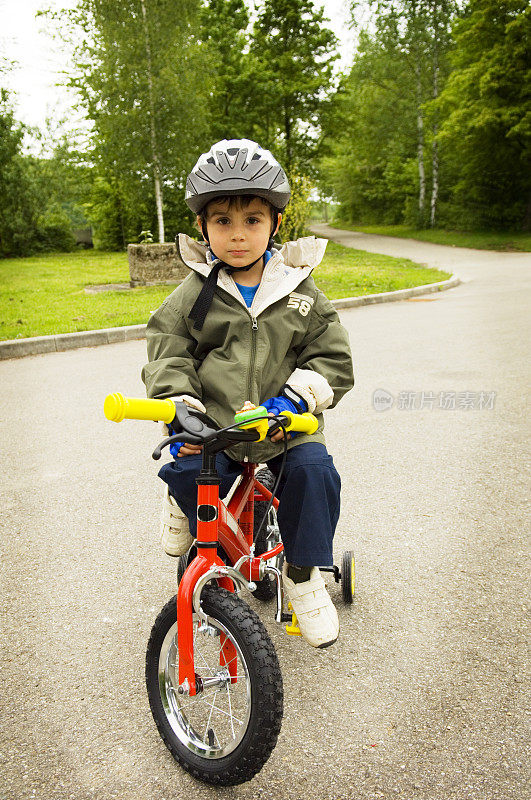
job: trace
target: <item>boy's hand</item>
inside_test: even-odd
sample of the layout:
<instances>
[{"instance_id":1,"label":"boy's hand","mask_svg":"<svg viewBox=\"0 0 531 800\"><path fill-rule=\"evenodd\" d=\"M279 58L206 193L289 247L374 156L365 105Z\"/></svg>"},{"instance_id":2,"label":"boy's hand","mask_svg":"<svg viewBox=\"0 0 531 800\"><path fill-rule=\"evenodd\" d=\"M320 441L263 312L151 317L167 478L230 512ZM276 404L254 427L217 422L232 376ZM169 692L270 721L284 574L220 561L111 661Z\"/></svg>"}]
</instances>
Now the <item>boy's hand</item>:
<instances>
[{"instance_id":1,"label":"boy's hand","mask_svg":"<svg viewBox=\"0 0 531 800\"><path fill-rule=\"evenodd\" d=\"M257 406L250 401L246 401L242 407L237 413L241 413L245 411L254 410ZM272 442L276 442L282 440L284 437L284 433L281 428L276 433L269 437ZM269 412L268 416L274 416L273 412Z\"/></svg>"},{"instance_id":2,"label":"boy's hand","mask_svg":"<svg viewBox=\"0 0 531 800\"><path fill-rule=\"evenodd\" d=\"M177 455L178 458L185 456L193 455L197 455L202 451L203 447L202 445L186 443L183 443Z\"/></svg>"},{"instance_id":3,"label":"boy's hand","mask_svg":"<svg viewBox=\"0 0 531 800\"><path fill-rule=\"evenodd\" d=\"M284 439L284 431L280 428L278 431L269 437L272 442L276 442ZM268 416L274 416L272 412L270 412ZM289 432L288 434L288 438L290 436Z\"/></svg>"},{"instance_id":4,"label":"boy's hand","mask_svg":"<svg viewBox=\"0 0 531 800\"><path fill-rule=\"evenodd\" d=\"M177 441L170 445L170 453L174 458L183 456L194 455L200 453L203 447L202 445L193 444ZM174 433L172 428L168 425L168 432L171 436Z\"/></svg>"}]
</instances>

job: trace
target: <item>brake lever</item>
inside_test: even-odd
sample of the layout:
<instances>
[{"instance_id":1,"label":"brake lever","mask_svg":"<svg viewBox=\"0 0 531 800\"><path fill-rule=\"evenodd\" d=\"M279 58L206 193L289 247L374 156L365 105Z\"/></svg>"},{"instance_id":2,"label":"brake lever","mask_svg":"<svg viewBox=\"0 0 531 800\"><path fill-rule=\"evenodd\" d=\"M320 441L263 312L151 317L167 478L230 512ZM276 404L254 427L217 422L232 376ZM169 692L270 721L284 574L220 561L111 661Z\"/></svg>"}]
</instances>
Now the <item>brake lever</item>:
<instances>
[{"instance_id":1,"label":"brake lever","mask_svg":"<svg viewBox=\"0 0 531 800\"><path fill-rule=\"evenodd\" d=\"M203 440L201 440L197 437L189 435L184 432L181 432L165 439L156 447L152 454L152 458L155 460L159 460L161 458L162 450L175 442L183 442L183 436L186 436L189 444L203 444Z\"/></svg>"}]
</instances>

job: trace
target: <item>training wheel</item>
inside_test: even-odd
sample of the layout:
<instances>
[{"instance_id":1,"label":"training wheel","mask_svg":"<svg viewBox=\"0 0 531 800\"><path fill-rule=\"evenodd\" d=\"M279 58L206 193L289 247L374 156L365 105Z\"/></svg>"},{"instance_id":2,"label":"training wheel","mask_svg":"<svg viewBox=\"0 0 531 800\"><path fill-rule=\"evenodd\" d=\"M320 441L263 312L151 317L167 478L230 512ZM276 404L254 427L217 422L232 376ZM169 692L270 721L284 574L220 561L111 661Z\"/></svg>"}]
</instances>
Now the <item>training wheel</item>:
<instances>
[{"instance_id":1,"label":"training wheel","mask_svg":"<svg viewBox=\"0 0 531 800\"><path fill-rule=\"evenodd\" d=\"M353 552L349 550L344 552L342 557L341 576L342 597L345 602L351 604L353 600L355 592L355 561Z\"/></svg>"}]
</instances>

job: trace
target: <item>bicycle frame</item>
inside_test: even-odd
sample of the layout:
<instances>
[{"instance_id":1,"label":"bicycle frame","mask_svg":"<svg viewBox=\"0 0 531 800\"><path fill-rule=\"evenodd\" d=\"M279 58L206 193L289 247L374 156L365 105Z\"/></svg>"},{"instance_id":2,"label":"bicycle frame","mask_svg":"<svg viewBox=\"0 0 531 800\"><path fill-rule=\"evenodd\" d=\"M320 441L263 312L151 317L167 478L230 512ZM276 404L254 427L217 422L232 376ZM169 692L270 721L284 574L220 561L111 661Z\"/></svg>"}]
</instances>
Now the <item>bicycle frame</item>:
<instances>
[{"instance_id":1,"label":"bicycle frame","mask_svg":"<svg viewBox=\"0 0 531 800\"><path fill-rule=\"evenodd\" d=\"M234 592L235 575L233 569L231 578L228 568L217 554L218 543L222 547L232 565L237 565L242 577L242 583L256 581L263 577L260 566L267 560L278 556L283 550L282 543L260 556L254 556L253 539L254 517L254 501L271 499L271 492L253 477L257 464L246 462L240 481L227 506L219 497L220 480L215 467L215 458L205 444L203 451L203 462L200 474L196 480L198 486L196 556L188 566L179 584L177 603L179 668L179 691L193 696L202 689L196 685L194 664L193 637L194 592L201 578L211 571L220 586ZM236 653L231 643L223 640L220 652L220 666L228 668L232 683L236 683ZM273 507L278 509L278 498L273 498Z\"/></svg>"}]
</instances>

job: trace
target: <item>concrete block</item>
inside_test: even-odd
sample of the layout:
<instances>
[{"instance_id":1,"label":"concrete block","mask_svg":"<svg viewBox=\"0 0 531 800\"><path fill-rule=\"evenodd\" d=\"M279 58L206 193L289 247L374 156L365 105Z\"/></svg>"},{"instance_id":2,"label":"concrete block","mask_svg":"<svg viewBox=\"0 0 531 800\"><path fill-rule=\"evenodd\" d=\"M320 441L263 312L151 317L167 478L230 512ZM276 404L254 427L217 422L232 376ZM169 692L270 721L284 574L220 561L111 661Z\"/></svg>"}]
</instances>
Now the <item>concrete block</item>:
<instances>
[{"instance_id":1,"label":"concrete block","mask_svg":"<svg viewBox=\"0 0 531 800\"><path fill-rule=\"evenodd\" d=\"M164 243L160 244L128 244L128 256L131 286L163 284L170 282L180 283L189 273L189 269L180 258L175 243Z\"/></svg>"}]
</instances>

